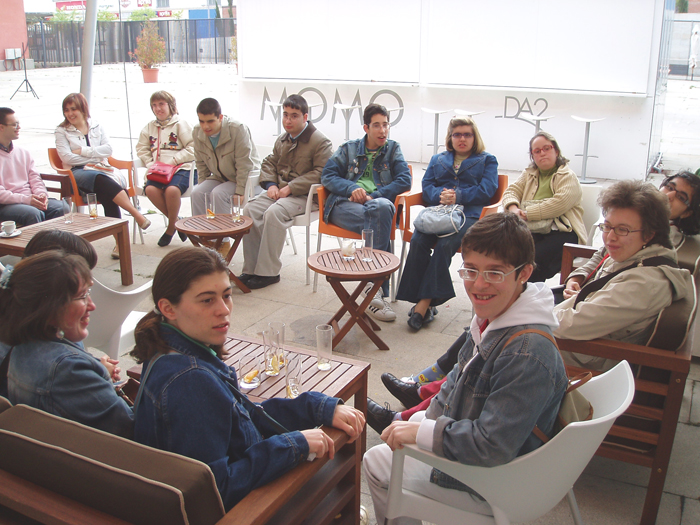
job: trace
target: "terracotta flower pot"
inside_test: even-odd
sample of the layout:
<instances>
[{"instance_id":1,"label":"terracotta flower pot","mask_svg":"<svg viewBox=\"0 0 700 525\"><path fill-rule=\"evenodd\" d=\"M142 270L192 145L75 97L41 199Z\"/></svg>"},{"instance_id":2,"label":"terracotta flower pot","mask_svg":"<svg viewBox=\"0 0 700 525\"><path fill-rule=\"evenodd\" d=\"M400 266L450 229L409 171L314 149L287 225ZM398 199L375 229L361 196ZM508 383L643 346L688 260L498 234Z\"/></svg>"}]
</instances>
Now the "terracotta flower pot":
<instances>
[{"instance_id":1,"label":"terracotta flower pot","mask_svg":"<svg viewBox=\"0 0 700 525\"><path fill-rule=\"evenodd\" d=\"M144 83L158 83L158 76L159 68L152 68L150 69L142 69Z\"/></svg>"}]
</instances>

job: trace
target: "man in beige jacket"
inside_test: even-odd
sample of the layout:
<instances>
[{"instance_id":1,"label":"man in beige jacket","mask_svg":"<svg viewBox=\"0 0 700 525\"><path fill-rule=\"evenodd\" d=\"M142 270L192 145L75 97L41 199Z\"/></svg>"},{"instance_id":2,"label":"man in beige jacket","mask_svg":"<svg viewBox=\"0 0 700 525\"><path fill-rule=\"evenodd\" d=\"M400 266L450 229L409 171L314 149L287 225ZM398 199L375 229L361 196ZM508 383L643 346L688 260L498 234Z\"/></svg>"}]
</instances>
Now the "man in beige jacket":
<instances>
[{"instance_id":1,"label":"man in beige jacket","mask_svg":"<svg viewBox=\"0 0 700 525\"><path fill-rule=\"evenodd\" d=\"M204 98L197 107L199 123L193 130L194 150L198 175L198 183L193 190L191 196L193 216L206 214L204 194L212 193L216 213L230 213L230 204L232 197L242 200L249 174L260 168L260 161L248 127L223 115L218 101L212 98Z\"/></svg>"},{"instance_id":2,"label":"man in beige jacket","mask_svg":"<svg viewBox=\"0 0 700 525\"><path fill-rule=\"evenodd\" d=\"M264 159L261 170L260 184L265 191L248 203L243 213L253 219L252 231L243 238L244 258L243 272L239 277L250 289L259 289L280 281L281 253L284 246L286 231L292 224L294 217L304 213L311 184L320 183L322 170L332 153L331 141L308 121L308 104L302 96L294 94L285 99L282 110L283 125L286 132L277 138L271 154Z\"/></svg>"}]
</instances>

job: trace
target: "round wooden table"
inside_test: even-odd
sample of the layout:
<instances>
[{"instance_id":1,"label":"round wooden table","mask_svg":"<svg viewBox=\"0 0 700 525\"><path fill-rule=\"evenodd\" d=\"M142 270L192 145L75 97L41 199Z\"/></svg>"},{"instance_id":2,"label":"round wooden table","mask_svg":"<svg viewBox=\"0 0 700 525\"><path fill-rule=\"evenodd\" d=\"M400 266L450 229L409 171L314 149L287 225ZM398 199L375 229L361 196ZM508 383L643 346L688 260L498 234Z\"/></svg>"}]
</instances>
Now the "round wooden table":
<instances>
[{"instance_id":1,"label":"round wooden table","mask_svg":"<svg viewBox=\"0 0 700 525\"><path fill-rule=\"evenodd\" d=\"M308 264L310 269L325 276L343 305L328 323L334 327L333 348L340 342L354 324L358 325L381 350L389 350L388 346L375 332L382 329L364 312L381 286L399 267L401 261L395 255L384 251L373 250L372 260L368 262L362 261L363 250L358 250L353 261L345 261L341 255L339 249L319 252L309 257ZM373 283L372 289L360 304L355 301L369 282ZM349 294L342 283L349 281L360 281L353 293ZM340 328L338 324L347 311L350 315L350 319Z\"/></svg>"},{"instance_id":2,"label":"round wooden table","mask_svg":"<svg viewBox=\"0 0 700 525\"><path fill-rule=\"evenodd\" d=\"M212 219L207 219L204 214L178 220L175 226L178 231L185 233L195 246L205 246L218 251L222 244L224 238L229 237L233 239L233 243L224 257L228 266L231 261L244 235L250 231L253 223L252 219L244 215L238 220L233 222L231 214L218 214ZM233 273L229 270L230 279L245 293L250 293L250 289Z\"/></svg>"}]
</instances>

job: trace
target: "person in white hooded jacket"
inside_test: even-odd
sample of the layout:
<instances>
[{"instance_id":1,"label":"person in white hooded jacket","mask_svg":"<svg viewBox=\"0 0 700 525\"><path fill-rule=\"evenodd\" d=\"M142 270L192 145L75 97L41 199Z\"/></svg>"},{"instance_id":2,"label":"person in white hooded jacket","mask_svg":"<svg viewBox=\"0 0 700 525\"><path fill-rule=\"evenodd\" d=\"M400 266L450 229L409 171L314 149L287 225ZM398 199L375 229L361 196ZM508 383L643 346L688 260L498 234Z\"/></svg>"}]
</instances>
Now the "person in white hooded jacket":
<instances>
[{"instance_id":1,"label":"person in white hooded jacket","mask_svg":"<svg viewBox=\"0 0 700 525\"><path fill-rule=\"evenodd\" d=\"M532 433L535 425L550 438L567 382L564 366L551 334L558 324L552 312L554 302L552 292L541 283L526 283L534 267L535 246L527 226L514 214L493 214L476 223L466 234L462 243L463 266L459 271L475 313L457 362L426 412L418 412L408 421L394 421L383 430L381 437L386 443L372 448L364 455L363 466L373 500L377 523L384 523L393 450L412 443L443 457L466 464L489 467L504 464L541 446L542 441ZM420 462L406 458L404 469L404 488L460 508L487 515L492 514L489 505L476 493L460 482ZM420 520L400 517L393 524L419 524Z\"/></svg>"}]
</instances>

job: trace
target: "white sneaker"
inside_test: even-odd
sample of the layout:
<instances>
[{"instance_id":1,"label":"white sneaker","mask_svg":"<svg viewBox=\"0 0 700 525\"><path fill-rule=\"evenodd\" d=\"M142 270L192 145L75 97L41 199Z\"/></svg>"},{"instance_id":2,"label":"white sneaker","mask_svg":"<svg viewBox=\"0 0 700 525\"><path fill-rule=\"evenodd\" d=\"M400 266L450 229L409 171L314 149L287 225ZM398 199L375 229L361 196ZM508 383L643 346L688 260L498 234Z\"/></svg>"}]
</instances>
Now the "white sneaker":
<instances>
[{"instance_id":1,"label":"white sneaker","mask_svg":"<svg viewBox=\"0 0 700 525\"><path fill-rule=\"evenodd\" d=\"M365 312L371 317L378 321L389 322L396 320L396 314L390 306L382 296L380 289L375 295ZM372 285L370 283L361 294L365 298L367 294L371 289Z\"/></svg>"}]
</instances>

